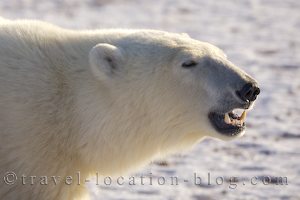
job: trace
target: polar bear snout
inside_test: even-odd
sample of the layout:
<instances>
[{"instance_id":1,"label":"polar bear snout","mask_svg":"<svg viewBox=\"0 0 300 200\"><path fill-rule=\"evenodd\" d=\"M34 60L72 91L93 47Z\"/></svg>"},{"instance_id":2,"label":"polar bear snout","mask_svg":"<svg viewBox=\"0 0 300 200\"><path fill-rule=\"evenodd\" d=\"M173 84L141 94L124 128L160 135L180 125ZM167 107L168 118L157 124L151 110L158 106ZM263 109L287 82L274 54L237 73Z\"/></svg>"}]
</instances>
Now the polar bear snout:
<instances>
[{"instance_id":1,"label":"polar bear snout","mask_svg":"<svg viewBox=\"0 0 300 200\"><path fill-rule=\"evenodd\" d=\"M231 103L223 104L218 109L214 109L208 113L208 117L211 124L219 136L221 138L226 140L231 138L238 137L242 136L244 134L246 127L246 113L252 108L257 97L260 93L260 89L257 82L253 79L247 75L241 73L243 82L240 82L240 89L236 90L235 94L237 98L228 100ZM245 77L247 77L245 81Z\"/></svg>"},{"instance_id":2,"label":"polar bear snout","mask_svg":"<svg viewBox=\"0 0 300 200\"><path fill-rule=\"evenodd\" d=\"M208 113L208 118L210 123L214 130L212 132L214 137L220 138L226 140L233 138L242 136L245 132L246 128L246 115L249 110L253 108L255 100L260 93L260 89L256 80L249 75L241 69L236 66L229 61L224 59L222 62L218 62L211 66L216 68L214 75L222 72L218 79L218 89L211 88L210 90L212 91L216 90L218 95L217 96L217 104L210 109ZM210 75L210 79L214 79L214 77ZM213 100L215 98L214 96L209 100Z\"/></svg>"},{"instance_id":3,"label":"polar bear snout","mask_svg":"<svg viewBox=\"0 0 300 200\"><path fill-rule=\"evenodd\" d=\"M241 90L236 91L237 96L243 101L247 102L251 102L256 100L257 96L260 94L260 90L257 83L255 82L249 82L244 85Z\"/></svg>"}]
</instances>

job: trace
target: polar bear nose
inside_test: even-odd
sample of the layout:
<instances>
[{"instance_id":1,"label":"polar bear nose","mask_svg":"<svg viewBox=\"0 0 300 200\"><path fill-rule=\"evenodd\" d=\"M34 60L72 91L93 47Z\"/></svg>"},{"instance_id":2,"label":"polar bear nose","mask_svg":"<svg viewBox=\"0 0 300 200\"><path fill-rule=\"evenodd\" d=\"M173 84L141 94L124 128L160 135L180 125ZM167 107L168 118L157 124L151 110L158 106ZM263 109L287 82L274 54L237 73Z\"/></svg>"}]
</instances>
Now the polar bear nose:
<instances>
[{"instance_id":1,"label":"polar bear nose","mask_svg":"<svg viewBox=\"0 0 300 200\"><path fill-rule=\"evenodd\" d=\"M244 101L252 101L256 100L257 97L260 92L260 90L256 83L251 83L253 82L249 83L248 83L243 86L241 90L236 92L239 97Z\"/></svg>"}]
</instances>

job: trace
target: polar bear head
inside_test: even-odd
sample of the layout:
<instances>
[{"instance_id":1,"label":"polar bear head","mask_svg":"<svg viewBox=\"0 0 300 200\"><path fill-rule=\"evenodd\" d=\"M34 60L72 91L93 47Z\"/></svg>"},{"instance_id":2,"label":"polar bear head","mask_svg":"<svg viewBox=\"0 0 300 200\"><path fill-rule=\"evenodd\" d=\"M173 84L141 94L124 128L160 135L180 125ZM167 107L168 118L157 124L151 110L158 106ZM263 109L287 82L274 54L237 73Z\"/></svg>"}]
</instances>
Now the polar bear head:
<instances>
[{"instance_id":1,"label":"polar bear head","mask_svg":"<svg viewBox=\"0 0 300 200\"><path fill-rule=\"evenodd\" d=\"M226 140L241 136L245 130L245 111L240 117L233 109L241 109L246 110L251 108L257 96L260 92L256 81L228 60L222 50L210 44L192 39L186 35L154 31L147 31L139 31L112 39L108 42L100 43L93 47L89 55L90 66L99 83L108 86L110 95L114 102L119 102L119 114L126 113L127 120L139 124L150 130L147 134L158 134L152 138L160 138L168 143L176 144L183 143L190 144L205 136L217 138ZM129 109L127 105L132 105Z\"/></svg>"}]
</instances>

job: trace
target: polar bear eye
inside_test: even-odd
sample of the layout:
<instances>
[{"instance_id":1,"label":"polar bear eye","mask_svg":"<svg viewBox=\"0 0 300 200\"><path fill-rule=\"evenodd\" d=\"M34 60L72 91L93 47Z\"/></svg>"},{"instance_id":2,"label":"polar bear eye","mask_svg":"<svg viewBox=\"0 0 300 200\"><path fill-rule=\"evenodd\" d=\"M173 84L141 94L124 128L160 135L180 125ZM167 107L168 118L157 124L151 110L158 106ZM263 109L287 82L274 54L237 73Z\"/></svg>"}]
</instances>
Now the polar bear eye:
<instances>
[{"instance_id":1,"label":"polar bear eye","mask_svg":"<svg viewBox=\"0 0 300 200\"><path fill-rule=\"evenodd\" d=\"M192 60L188 61L187 61L182 64L182 67L185 68L189 68L196 67L198 63Z\"/></svg>"}]
</instances>

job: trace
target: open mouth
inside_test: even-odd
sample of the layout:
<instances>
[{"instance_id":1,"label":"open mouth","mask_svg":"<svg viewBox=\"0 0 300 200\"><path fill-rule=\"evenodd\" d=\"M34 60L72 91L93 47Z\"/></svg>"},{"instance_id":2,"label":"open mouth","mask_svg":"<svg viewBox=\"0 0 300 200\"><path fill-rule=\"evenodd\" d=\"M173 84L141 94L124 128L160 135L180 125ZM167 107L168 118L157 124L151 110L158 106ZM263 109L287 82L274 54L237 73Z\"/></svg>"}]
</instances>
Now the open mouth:
<instances>
[{"instance_id":1,"label":"open mouth","mask_svg":"<svg viewBox=\"0 0 300 200\"><path fill-rule=\"evenodd\" d=\"M243 132L244 131L246 127L245 122L246 114L246 110L244 110L239 116L238 111L241 109L236 109L226 113L210 112L208 116L214 128L220 133L227 136L236 136Z\"/></svg>"}]
</instances>

